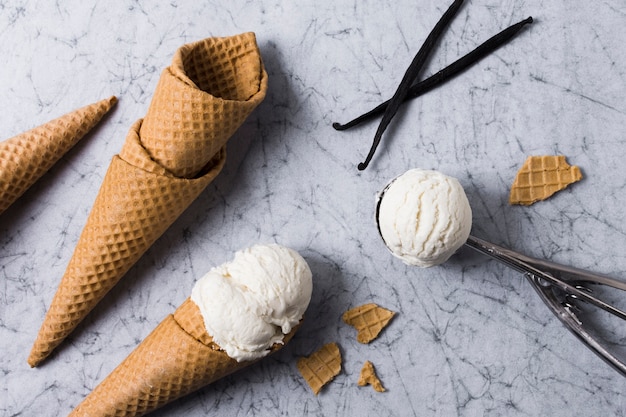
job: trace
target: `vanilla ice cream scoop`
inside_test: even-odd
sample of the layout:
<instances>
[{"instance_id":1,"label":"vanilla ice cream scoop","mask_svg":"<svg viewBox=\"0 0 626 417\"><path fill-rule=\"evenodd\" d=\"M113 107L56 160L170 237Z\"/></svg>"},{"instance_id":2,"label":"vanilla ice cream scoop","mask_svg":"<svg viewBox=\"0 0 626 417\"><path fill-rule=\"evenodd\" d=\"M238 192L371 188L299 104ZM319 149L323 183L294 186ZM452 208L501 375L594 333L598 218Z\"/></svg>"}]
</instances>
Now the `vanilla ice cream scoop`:
<instances>
[{"instance_id":1,"label":"vanilla ice cream scoop","mask_svg":"<svg viewBox=\"0 0 626 417\"><path fill-rule=\"evenodd\" d=\"M494 244L470 235L472 213L467 197L462 187L457 180L435 171L413 169L395 178L379 193L376 214L379 231L391 253L408 264L427 267L445 262L460 246L465 245L523 274L552 313L580 340L620 373L626 377L626 363L611 351L605 339L596 337L599 330L589 331L577 315L576 300L581 300L626 321L626 311L593 295L590 287L606 286L612 288L598 292L606 294L612 290L626 291L626 282L606 276L594 274L580 269L555 263L544 259L534 258Z\"/></svg>"},{"instance_id":2,"label":"vanilla ice cream scoop","mask_svg":"<svg viewBox=\"0 0 626 417\"><path fill-rule=\"evenodd\" d=\"M417 169L411 169L391 181L378 196L378 202L376 215L379 231L386 245L392 254L408 264L423 267L430 267L443 263L465 243L470 233L472 222L472 214L468 199L458 180L436 171Z\"/></svg>"},{"instance_id":3,"label":"vanilla ice cream scoop","mask_svg":"<svg viewBox=\"0 0 626 417\"><path fill-rule=\"evenodd\" d=\"M259 245L237 252L233 260L212 269L196 283L192 291L191 300L197 304L203 317L206 329L213 339L230 357L239 361L258 359L268 354L271 347L277 343L282 343L284 335L289 333L301 320L310 301L312 290L312 274L306 261L294 250L275 244L273 245Z\"/></svg>"}]
</instances>

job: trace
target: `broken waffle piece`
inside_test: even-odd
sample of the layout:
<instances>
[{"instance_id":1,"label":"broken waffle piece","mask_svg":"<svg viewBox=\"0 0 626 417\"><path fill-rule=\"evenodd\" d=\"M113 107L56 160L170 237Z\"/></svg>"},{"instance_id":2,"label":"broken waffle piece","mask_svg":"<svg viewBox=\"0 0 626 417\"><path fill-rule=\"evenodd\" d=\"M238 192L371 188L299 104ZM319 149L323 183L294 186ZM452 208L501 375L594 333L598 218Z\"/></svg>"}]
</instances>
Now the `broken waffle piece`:
<instances>
[{"instance_id":1,"label":"broken waffle piece","mask_svg":"<svg viewBox=\"0 0 626 417\"><path fill-rule=\"evenodd\" d=\"M366 344L377 338L382 329L386 327L395 314L395 313L379 306L373 303L369 303L350 309L343 314L343 321L349 325L353 326L357 331L357 341L361 343Z\"/></svg>"},{"instance_id":2,"label":"broken waffle piece","mask_svg":"<svg viewBox=\"0 0 626 417\"><path fill-rule=\"evenodd\" d=\"M557 192L562 190L571 184L582 179L582 174L579 167L569 165L566 161L566 157L562 155L556 156L531 156L527 158L523 166L518 172L510 190L509 203L512 205L530 205L538 201L544 200Z\"/></svg>"},{"instance_id":3,"label":"broken waffle piece","mask_svg":"<svg viewBox=\"0 0 626 417\"><path fill-rule=\"evenodd\" d=\"M309 356L300 358L297 362L297 368L316 396L322 388L341 372L342 357L338 345L334 342L323 345L320 349Z\"/></svg>"},{"instance_id":4,"label":"broken waffle piece","mask_svg":"<svg viewBox=\"0 0 626 417\"><path fill-rule=\"evenodd\" d=\"M371 385L375 391L380 392L384 392L386 391L376 373L373 365L370 361L366 361L363 366L361 370L359 378L357 384L361 386Z\"/></svg>"}]
</instances>

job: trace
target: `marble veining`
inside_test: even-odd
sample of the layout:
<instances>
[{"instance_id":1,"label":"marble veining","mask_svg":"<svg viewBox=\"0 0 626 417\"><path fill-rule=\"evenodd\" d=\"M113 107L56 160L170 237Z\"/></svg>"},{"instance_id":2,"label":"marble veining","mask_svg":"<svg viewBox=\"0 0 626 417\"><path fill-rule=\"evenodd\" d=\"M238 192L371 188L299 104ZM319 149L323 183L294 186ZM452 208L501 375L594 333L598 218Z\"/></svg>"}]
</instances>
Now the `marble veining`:
<instances>
[{"instance_id":1,"label":"marble veining","mask_svg":"<svg viewBox=\"0 0 626 417\"><path fill-rule=\"evenodd\" d=\"M551 315L522 276L466 249L441 266L422 270L405 265L387 253L374 224L375 194L393 177L413 167L437 169L460 180L473 207L473 235L537 256L626 279L626 229L624 222L626 91L626 6L623 1L467 0L424 68L424 77L441 69L509 25L533 15L535 22L513 41L440 88L404 106L392 124L369 168L361 173L355 168L367 153L378 122L374 121L342 133L330 128L333 121L345 122L390 97L415 53L448 4L434 1L207 1L150 2L138 0L40 2L9 0L0 1L0 96L5 102L0 121L6 139L79 107L114 94L120 99L114 111L0 218L0 416L66 416L159 322L187 297L195 281L210 268L231 258L236 250L257 243L277 242L297 249L312 266L315 287L306 322L292 342L278 354L161 409L154 416L246 415L549 416L626 415L626 380L582 345ZM28 368L26 357L73 250L112 156L119 152L129 126L144 115L160 74L179 45L211 36L225 36L247 31L255 31L271 83L267 97L229 143L226 169L155 244L47 362L38 369ZM528 207L508 206L508 190L518 168L530 154L563 154L582 170L585 179L547 201ZM344 360L344 371L316 397L296 372L295 359L331 341L339 342ZM381 337L367 346L356 343L354 330L340 320L347 308L373 301L398 313ZM388 392L380 393L355 385L364 360L371 360ZM625 352L626 323L606 323L606 332L616 350Z\"/></svg>"}]
</instances>

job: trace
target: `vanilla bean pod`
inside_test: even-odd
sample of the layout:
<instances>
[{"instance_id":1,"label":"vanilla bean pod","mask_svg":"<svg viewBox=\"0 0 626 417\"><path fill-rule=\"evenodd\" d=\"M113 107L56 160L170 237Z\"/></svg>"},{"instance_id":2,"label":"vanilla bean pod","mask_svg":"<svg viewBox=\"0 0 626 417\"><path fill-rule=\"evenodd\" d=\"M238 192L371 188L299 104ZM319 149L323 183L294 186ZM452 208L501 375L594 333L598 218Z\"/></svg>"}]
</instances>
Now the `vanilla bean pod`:
<instances>
[{"instance_id":1,"label":"vanilla bean pod","mask_svg":"<svg viewBox=\"0 0 626 417\"><path fill-rule=\"evenodd\" d=\"M371 148L364 162L358 165L358 170L363 170L367 167L373 156L380 142L384 132L408 94L411 85L415 80L419 74L428 56L434 47L437 40L441 35L446 27L453 18L463 2L463 0L455 0L437 23L428 36L426 40L415 56L404 75L397 89L386 108L384 114L374 137Z\"/></svg>"},{"instance_id":2,"label":"vanilla bean pod","mask_svg":"<svg viewBox=\"0 0 626 417\"><path fill-rule=\"evenodd\" d=\"M469 68L505 44L516 36L524 26L533 22L532 16L513 25L505 29L480 45L475 49L469 53L433 75L411 87L408 94L405 98L404 102L418 97L426 93L443 84ZM373 118L383 113L391 100L387 100L371 110L344 124L334 122L332 127L339 131L347 130Z\"/></svg>"}]
</instances>

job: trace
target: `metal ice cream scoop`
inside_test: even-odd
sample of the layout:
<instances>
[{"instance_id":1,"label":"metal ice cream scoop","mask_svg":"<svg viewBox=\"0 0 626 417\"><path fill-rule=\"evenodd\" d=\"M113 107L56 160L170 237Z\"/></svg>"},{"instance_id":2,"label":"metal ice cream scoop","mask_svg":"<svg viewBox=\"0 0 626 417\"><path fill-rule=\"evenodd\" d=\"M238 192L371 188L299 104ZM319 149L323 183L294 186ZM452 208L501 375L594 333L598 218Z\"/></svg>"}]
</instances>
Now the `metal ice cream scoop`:
<instances>
[{"instance_id":1,"label":"metal ice cream scoop","mask_svg":"<svg viewBox=\"0 0 626 417\"><path fill-rule=\"evenodd\" d=\"M587 346L624 376L626 376L626 364L609 351L604 345L587 331L577 313L578 309L577 300L584 301L626 321L626 312L594 296L592 286L603 285L619 290L626 291L626 282L544 260L533 258L496 245L470 235L465 245L514 269L522 272L541 298L556 317Z\"/></svg>"},{"instance_id":2,"label":"metal ice cream scoop","mask_svg":"<svg viewBox=\"0 0 626 417\"><path fill-rule=\"evenodd\" d=\"M626 320L626 312L596 297L593 293L593 286L605 286L619 290L626 291L626 282L595 274L582 270L527 256L469 235L465 245L522 273L554 315L588 347L624 376L626 376L626 364L609 351L601 342L588 331L579 316L578 301L583 301L601 309L621 319ZM380 227L380 204L389 185L378 196L376 215L376 220L381 237L385 240Z\"/></svg>"}]
</instances>

